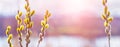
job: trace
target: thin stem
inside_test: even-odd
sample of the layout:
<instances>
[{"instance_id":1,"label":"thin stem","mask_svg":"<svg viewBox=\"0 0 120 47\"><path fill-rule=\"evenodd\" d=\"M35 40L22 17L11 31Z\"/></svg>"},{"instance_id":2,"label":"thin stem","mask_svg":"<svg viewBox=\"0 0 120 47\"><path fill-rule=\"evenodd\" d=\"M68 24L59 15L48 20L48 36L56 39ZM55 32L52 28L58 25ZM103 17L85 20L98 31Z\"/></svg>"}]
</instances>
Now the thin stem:
<instances>
[{"instance_id":1,"label":"thin stem","mask_svg":"<svg viewBox=\"0 0 120 47\"><path fill-rule=\"evenodd\" d=\"M45 28L42 28L44 29L40 32L39 37L38 43L37 47L39 47L40 42L42 41L44 36Z\"/></svg>"},{"instance_id":2,"label":"thin stem","mask_svg":"<svg viewBox=\"0 0 120 47\"><path fill-rule=\"evenodd\" d=\"M111 37L109 33L107 36L108 40L108 47L111 47L111 42L110 44L111 40L110 42Z\"/></svg>"},{"instance_id":3,"label":"thin stem","mask_svg":"<svg viewBox=\"0 0 120 47\"><path fill-rule=\"evenodd\" d=\"M26 47L28 47L28 46L30 42L30 38L29 40L30 36L30 32L28 28L27 30L26 39L25 38L26 42Z\"/></svg>"},{"instance_id":4,"label":"thin stem","mask_svg":"<svg viewBox=\"0 0 120 47\"><path fill-rule=\"evenodd\" d=\"M107 35L108 41L108 47L111 47L111 42L110 44L111 36L111 25L110 25L106 27L105 31Z\"/></svg>"},{"instance_id":5,"label":"thin stem","mask_svg":"<svg viewBox=\"0 0 120 47\"><path fill-rule=\"evenodd\" d=\"M111 47L110 44L111 44L110 41L110 34L108 37L108 43L109 47Z\"/></svg>"}]
</instances>

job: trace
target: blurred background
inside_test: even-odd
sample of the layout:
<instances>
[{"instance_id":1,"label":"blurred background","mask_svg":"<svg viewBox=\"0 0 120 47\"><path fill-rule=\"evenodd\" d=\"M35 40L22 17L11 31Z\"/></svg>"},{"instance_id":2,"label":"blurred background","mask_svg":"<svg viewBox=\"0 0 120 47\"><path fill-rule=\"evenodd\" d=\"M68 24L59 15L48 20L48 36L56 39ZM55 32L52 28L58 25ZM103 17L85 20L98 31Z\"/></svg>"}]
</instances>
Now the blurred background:
<instances>
[{"instance_id":1,"label":"blurred background","mask_svg":"<svg viewBox=\"0 0 120 47\"><path fill-rule=\"evenodd\" d=\"M102 0L28 0L30 1L30 5L31 9L36 11L35 15L32 18L34 25L31 30L32 30L32 36L30 37L31 41L31 44L30 42L29 47L35 47L37 46L37 42L39 38L40 28L41 28L40 21L42 20L46 10L48 10L50 11L52 15L49 20L49 24L50 26L47 30L45 34L45 35L44 39L40 45L40 47L108 47L106 35L104 31L104 29L103 22L104 22L101 18L102 12L103 14L103 9ZM6 34L5 33L6 28L8 25L12 26L12 28L11 32L14 36L13 37L12 42L14 45L14 47L19 47L18 40L17 32L16 29L17 25L17 21L15 19L16 13L17 15L17 10L19 10L23 12L23 14L22 18L24 19L25 15L25 11L24 7L25 1L23 0L0 0L0 47L8 47L7 38ZM120 0L108 0L108 4L107 4L111 13L111 16L115 18L114 19L112 23L111 22L112 28L112 32L111 47L120 47L120 29L120 5ZM22 42L24 46L25 47L25 31L23 31L23 42Z\"/></svg>"}]
</instances>

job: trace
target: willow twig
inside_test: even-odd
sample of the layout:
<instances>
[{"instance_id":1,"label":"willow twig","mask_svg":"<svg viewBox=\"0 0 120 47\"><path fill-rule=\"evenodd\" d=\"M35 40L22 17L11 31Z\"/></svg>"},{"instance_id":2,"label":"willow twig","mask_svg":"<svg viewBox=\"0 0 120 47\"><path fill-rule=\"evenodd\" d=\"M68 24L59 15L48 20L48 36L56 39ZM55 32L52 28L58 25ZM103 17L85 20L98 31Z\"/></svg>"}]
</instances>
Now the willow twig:
<instances>
[{"instance_id":1,"label":"willow twig","mask_svg":"<svg viewBox=\"0 0 120 47\"><path fill-rule=\"evenodd\" d=\"M26 1L25 8L26 12L26 16L24 20L24 22L26 26L26 40L25 38L26 42L26 47L28 47L29 43L30 43L30 39L29 39L31 35L32 31L31 33L30 27L31 29L33 25L33 22L31 22L31 18L35 12L33 9L32 12L29 5L29 1L28 0L24 0Z\"/></svg>"},{"instance_id":2,"label":"willow twig","mask_svg":"<svg viewBox=\"0 0 120 47\"><path fill-rule=\"evenodd\" d=\"M48 9L45 14L44 18L41 22L41 27L42 25L41 32L39 34L39 38L37 47L39 47L40 42L42 41L44 36L45 30L49 27L48 20L48 19L51 15L52 14L48 12Z\"/></svg>"},{"instance_id":3,"label":"willow twig","mask_svg":"<svg viewBox=\"0 0 120 47\"><path fill-rule=\"evenodd\" d=\"M22 24L22 18L20 18L22 15L22 11L21 13L18 9L18 14L16 15L17 25L17 30L16 28L18 35L19 43L20 47L24 47L22 45L22 32L21 32L24 28L24 26Z\"/></svg>"},{"instance_id":4,"label":"willow twig","mask_svg":"<svg viewBox=\"0 0 120 47\"><path fill-rule=\"evenodd\" d=\"M7 37L8 36L7 40L9 45L9 47L13 47L11 40L13 37L13 35L9 33L11 29L11 26L7 26L6 33Z\"/></svg>"},{"instance_id":5,"label":"willow twig","mask_svg":"<svg viewBox=\"0 0 120 47\"><path fill-rule=\"evenodd\" d=\"M110 16L110 12L109 12L107 4L107 0L103 0L103 3L102 1L104 8L104 13L102 14L102 18L105 22L104 21L105 31L106 35L107 33L108 42L108 46L111 47L110 38L111 40L111 24L110 24L113 19L114 18Z\"/></svg>"}]
</instances>

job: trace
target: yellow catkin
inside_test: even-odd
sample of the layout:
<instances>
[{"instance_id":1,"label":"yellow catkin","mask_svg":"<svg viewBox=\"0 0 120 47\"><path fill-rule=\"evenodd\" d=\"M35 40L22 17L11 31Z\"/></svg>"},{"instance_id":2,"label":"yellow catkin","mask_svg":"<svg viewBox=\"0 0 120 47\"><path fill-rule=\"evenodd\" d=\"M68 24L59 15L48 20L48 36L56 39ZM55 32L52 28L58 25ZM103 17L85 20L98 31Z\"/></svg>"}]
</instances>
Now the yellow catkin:
<instances>
[{"instance_id":1,"label":"yellow catkin","mask_svg":"<svg viewBox=\"0 0 120 47\"><path fill-rule=\"evenodd\" d=\"M11 26L7 26L6 33L7 37L8 35L7 41L9 45L9 47L13 47L12 43L11 42L12 37L13 39L13 35L9 33L11 29Z\"/></svg>"},{"instance_id":2,"label":"yellow catkin","mask_svg":"<svg viewBox=\"0 0 120 47\"><path fill-rule=\"evenodd\" d=\"M110 17L106 19L110 22L113 21L113 17Z\"/></svg>"},{"instance_id":3,"label":"yellow catkin","mask_svg":"<svg viewBox=\"0 0 120 47\"><path fill-rule=\"evenodd\" d=\"M24 26L22 24L22 20L21 15L22 17L22 12L18 10L18 13L15 18L16 18L16 19L18 23L17 22L17 26L16 30L18 34L18 38L20 47L24 47L22 45L22 32L20 32L24 30Z\"/></svg>"},{"instance_id":4,"label":"yellow catkin","mask_svg":"<svg viewBox=\"0 0 120 47\"><path fill-rule=\"evenodd\" d=\"M30 22L29 18L25 18L24 21L25 24L28 24Z\"/></svg>"},{"instance_id":5,"label":"yellow catkin","mask_svg":"<svg viewBox=\"0 0 120 47\"><path fill-rule=\"evenodd\" d=\"M40 42L43 40L45 30L49 27L48 20L48 19L51 15L51 12L50 14L48 10L47 10L44 16L44 18L41 22L40 25L42 26L41 31L39 34L39 37L41 38L39 38L37 47L39 47Z\"/></svg>"},{"instance_id":6,"label":"yellow catkin","mask_svg":"<svg viewBox=\"0 0 120 47\"><path fill-rule=\"evenodd\" d=\"M9 36L9 39L12 39L13 37L13 35L11 33Z\"/></svg>"},{"instance_id":7,"label":"yellow catkin","mask_svg":"<svg viewBox=\"0 0 120 47\"><path fill-rule=\"evenodd\" d=\"M18 12L19 17L23 16L22 15L22 12L20 12L22 11Z\"/></svg>"},{"instance_id":8,"label":"yellow catkin","mask_svg":"<svg viewBox=\"0 0 120 47\"><path fill-rule=\"evenodd\" d=\"M20 25L20 30L24 30L24 25Z\"/></svg>"},{"instance_id":9,"label":"yellow catkin","mask_svg":"<svg viewBox=\"0 0 120 47\"><path fill-rule=\"evenodd\" d=\"M104 8L104 12L101 17L102 17L102 18L105 22L104 21L105 32L108 38L108 46L110 47L110 40L111 36L110 38L111 34L111 24L110 24L112 20L113 22L113 17L110 16L110 12L109 12L107 4L107 0L103 0L102 5L103 3Z\"/></svg>"},{"instance_id":10,"label":"yellow catkin","mask_svg":"<svg viewBox=\"0 0 120 47\"><path fill-rule=\"evenodd\" d=\"M30 16L34 16L33 15L35 12L35 10L33 10L30 12Z\"/></svg>"},{"instance_id":11,"label":"yellow catkin","mask_svg":"<svg viewBox=\"0 0 120 47\"><path fill-rule=\"evenodd\" d=\"M46 23L45 28L48 28L49 26L49 24L47 24Z\"/></svg>"},{"instance_id":12,"label":"yellow catkin","mask_svg":"<svg viewBox=\"0 0 120 47\"><path fill-rule=\"evenodd\" d=\"M106 18L106 15L102 14L101 18L104 20L106 20L107 16Z\"/></svg>"},{"instance_id":13,"label":"yellow catkin","mask_svg":"<svg viewBox=\"0 0 120 47\"><path fill-rule=\"evenodd\" d=\"M28 47L29 43L30 43L30 39L29 39L31 35L32 31L30 29L32 28L33 24L34 23L30 20L32 20L31 17L35 14L35 10L31 10L29 4L30 6L29 1L30 0L24 0L26 1L26 5L25 3L24 7L26 11L26 15L24 20L26 31L26 38L25 39L26 43L26 47Z\"/></svg>"},{"instance_id":14,"label":"yellow catkin","mask_svg":"<svg viewBox=\"0 0 120 47\"><path fill-rule=\"evenodd\" d=\"M104 26L107 27L109 26L109 23L108 22L104 22Z\"/></svg>"}]
</instances>

